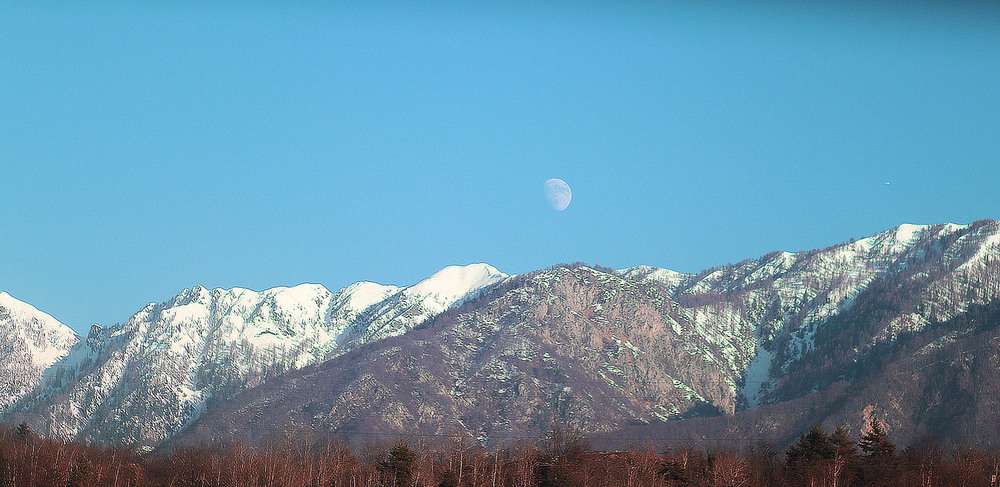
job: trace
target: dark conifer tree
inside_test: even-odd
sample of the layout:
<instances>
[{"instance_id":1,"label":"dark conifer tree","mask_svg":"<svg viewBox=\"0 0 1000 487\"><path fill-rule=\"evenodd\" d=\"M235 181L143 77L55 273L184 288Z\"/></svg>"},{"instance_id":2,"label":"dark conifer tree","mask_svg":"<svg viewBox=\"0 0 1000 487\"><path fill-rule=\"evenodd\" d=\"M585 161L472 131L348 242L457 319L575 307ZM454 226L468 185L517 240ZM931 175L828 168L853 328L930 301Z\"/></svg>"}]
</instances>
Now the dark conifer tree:
<instances>
[{"instance_id":1,"label":"dark conifer tree","mask_svg":"<svg viewBox=\"0 0 1000 487\"><path fill-rule=\"evenodd\" d=\"M590 444L579 430L573 429L565 429L556 425L549 436L542 444L543 453L539 458L539 462L535 474L536 481L539 487L567 487L581 484L579 480L584 474L585 466L583 462L583 457L590 448Z\"/></svg>"},{"instance_id":2,"label":"dark conifer tree","mask_svg":"<svg viewBox=\"0 0 1000 487\"><path fill-rule=\"evenodd\" d=\"M846 431L843 427L838 426L834 433L830 437L830 442L834 449L835 457L845 458L854 461L857 459L857 448L854 441L851 441Z\"/></svg>"},{"instance_id":3,"label":"dark conifer tree","mask_svg":"<svg viewBox=\"0 0 1000 487\"><path fill-rule=\"evenodd\" d=\"M879 421L873 418L870 424L870 431L862 436L858 445L865 453L866 458L871 460L885 461L895 459L896 445L889 441L887 434Z\"/></svg>"},{"instance_id":4,"label":"dark conifer tree","mask_svg":"<svg viewBox=\"0 0 1000 487\"><path fill-rule=\"evenodd\" d=\"M895 452L896 446L889 440L886 432L879 421L873 418L870 424L870 431L862 435L858 445L864 453L863 463L861 471L863 483L869 485L897 485L899 481L897 469L897 457Z\"/></svg>"},{"instance_id":5,"label":"dark conifer tree","mask_svg":"<svg viewBox=\"0 0 1000 487\"><path fill-rule=\"evenodd\" d=\"M404 442L400 442L389 452L388 457L381 466L382 470L388 473L394 480L394 485L398 487L408 487L412 485L413 481L413 475L417 460L415 452Z\"/></svg>"},{"instance_id":6,"label":"dark conifer tree","mask_svg":"<svg viewBox=\"0 0 1000 487\"><path fill-rule=\"evenodd\" d=\"M818 482L827 475L827 469L828 465L835 454L835 450L827 434L819 425L815 425L794 444L786 450L786 465L789 477L797 485L811 485Z\"/></svg>"},{"instance_id":7,"label":"dark conifer tree","mask_svg":"<svg viewBox=\"0 0 1000 487\"><path fill-rule=\"evenodd\" d=\"M819 425L814 425L807 434L801 436L797 443L788 448L786 452L786 460L790 465L810 463L820 460L825 460L832 459L835 454L835 449L826 433Z\"/></svg>"}]
</instances>

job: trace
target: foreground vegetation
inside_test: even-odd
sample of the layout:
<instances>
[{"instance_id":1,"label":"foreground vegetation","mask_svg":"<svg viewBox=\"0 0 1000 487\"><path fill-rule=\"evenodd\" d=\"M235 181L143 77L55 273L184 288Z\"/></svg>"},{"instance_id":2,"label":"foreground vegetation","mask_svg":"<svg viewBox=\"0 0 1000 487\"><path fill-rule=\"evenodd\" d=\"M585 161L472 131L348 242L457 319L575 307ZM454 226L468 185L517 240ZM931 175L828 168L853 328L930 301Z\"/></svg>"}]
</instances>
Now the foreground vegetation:
<instances>
[{"instance_id":1,"label":"foreground vegetation","mask_svg":"<svg viewBox=\"0 0 1000 487\"><path fill-rule=\"evenodd\" d=\"M1000 482L1000 452L953 446L945 447L929 439L898 452L878 423L873 422L856 444L840 429L830 434L815 426L783 453L763 443L742 450L724 449L705 451L688 446L666 447L659 453L650 445L613 452L590 452L588 442L578 433L557 428L541 441L523 440L487 451L457 437L440 442L375 442L358 452L337 440L285 439L254 448L238 444L221 447L189 447L156 454L129 449L97 447L36 437L25 423L16 427L0 426L0 486L160 486L419 487L576 486L599 487L689 486L995 486Z\"/></svg>"}]
</instances>

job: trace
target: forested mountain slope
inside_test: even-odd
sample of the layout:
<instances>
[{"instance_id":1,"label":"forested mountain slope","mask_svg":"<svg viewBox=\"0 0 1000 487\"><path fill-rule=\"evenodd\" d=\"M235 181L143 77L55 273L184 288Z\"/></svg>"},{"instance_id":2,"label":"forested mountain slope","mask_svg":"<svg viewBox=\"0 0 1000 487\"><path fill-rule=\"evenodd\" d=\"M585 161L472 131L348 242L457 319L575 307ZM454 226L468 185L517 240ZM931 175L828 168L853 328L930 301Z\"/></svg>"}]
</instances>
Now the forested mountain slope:
<instances>
[{"instance_id":1,"label":"forested mountain slope","mask_svg":"<svg viewBox=\"0 0 1000 487\"><path fill-rule=\"evenodd\" d=\"M915 340L929 340L943 325L994 302L1000 291L997 278L998 226L994 220L967 225L904 226L867 238L809 252L781 252L688 276L645 266L617 271L580 265L564 266L520 276L398 338L374 342L343 357L275 379L209 414L184 436L188 439L251 438L267 433L316 428L359 437L417 431L435 435L454 428L483 440L546 430L553 422L572 425L594 435L630 425L669 422L686 417L733 413L757 405L809 400L814 408L833 411L836 407L815 395L826 394L838 402L835 392L851 384L887 399L901 393L909 382L877 381L882 369L904 358L897 351ZM784 411L771 419L773 435L797 416ZM848 407L844 413L810 416L811 421L859 414ZM906 420L917 432L930 428L919 417ZM910 416L921 412L901 403L895 409ZM879 406L864 407L868 416Z\"/></svg>"},{"instance_id":2,"label":"forested mountain slope","mask_svg":"<svg viewBox=\"0 0 1000 487\"><path fill-rule=\"evenodd\" d=\"M773 436L808 429L812 422L859 424L879 413L911 435L931 431L957 439L995 418L989 406L996 391L991 373L992 311L1000 294L1000 223L987 219L968 225L904 225L873 236L806 252L778 252L690 275L647 266L616 270L580 264L564 265L511 277L486 264L447 268L415 285L404 288L361 282L335 292L313 284L262 291L192 288L166 302L145 307L122 325L94 328L84 341L27 305L5 306L0 323L15 328L1 342L7 351L6 370L27 371L8 378L3 418L9 422L27 421L41 433L112 443L157 444L184 431L182 440L254 439L301 430L331 431L358 439L415 432L432 436L456 431L483 440L545 433L554 422L574 426L589 434L612 435L623 428L685 428L696 423L727 437ZM950 379L939 383L918 372L909 377L899 372L914 369ZM17 332L37 328L31 339Z\"/></svg>"},{"instance_id":3,"label":"forested mountain slope","mask_svg":"<svg viewBox=\"0 0 1000 487\"><path fill-rule=\"evenodd\" d=\"M96 326L60 360L51 364L32 394L24 394L3 412L8 422L28 421L36 431L61 437L113 443L154 444L174 434L197 417L241 391L261 384L269 377L334 357L368 341L400 334L434 314L507 277L489 265L475 264L464 267L450 267L413 286L402 288L360 281L335 293L315 283L265 290L192 288L163 303L147 305L123 324L107 328Z\"/></svg>"},{"instance_id":4,"label":"forested mountain slope","mask_svg":"<svg viewBox=\"0 0 1000 487\"><path fill-rule=\"evenodd\" d=\"M0 292L0 410L30 393L42 377L43 373L61 358L68 354L70 349L78 340L77 335L68 327L32 306L16 299L5 292Z\"/></svg>"}]
</instances>

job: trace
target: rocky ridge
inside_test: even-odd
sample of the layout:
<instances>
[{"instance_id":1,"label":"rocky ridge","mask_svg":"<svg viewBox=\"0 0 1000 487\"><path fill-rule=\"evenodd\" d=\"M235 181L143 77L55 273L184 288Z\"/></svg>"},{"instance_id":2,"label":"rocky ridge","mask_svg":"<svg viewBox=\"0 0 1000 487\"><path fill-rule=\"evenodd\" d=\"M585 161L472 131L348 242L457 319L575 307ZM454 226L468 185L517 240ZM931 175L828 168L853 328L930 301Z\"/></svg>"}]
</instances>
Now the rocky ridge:
<instances>
[{"instance_id":1,"label":"rocky ridge","mask_svg":"<svg viewBox=\"0 0 1000 487\"><path fill-rule=\"evenodd\" d=\"M95 327L60 360L50 365L33 394L23 394L3 412L10 421L28 420L37 431L62 437L113 443L156 444L242 390L261 385L267 378L339 355L370 340L402 333L421 321L425 308L436 312L477 292L480 288L508 277L490 266L475 264L461 268L451 266L414 286L402 288L366 282L357 283L335 293L315 283L265 290L192 288L163 303L150 303L123 324L109 328Z\"/></svg>"},{"instance_id":2,"label":"rocky ridge","mask_svg":"<svg viewBox=\"0 0 1000 487\"><path fill-rule=\"evenodd\" d=\"M873 397L871 384L891 389L892 381L878 378L906 358L900 352L921 343L937 361L973 342L961 337L989 334L969 324L970 313L993 305L1000 296L1000 223L986 219L969 225L904 225L866 238L806 252L777 252L689 275L647 266L616 270L584 265L563 265L510 278L485 264L447 268L422 282L403 288L361 282L334 293L314 284L265 291L189 289L166 303L148 305L122 326L94 329L46 370L34 391L13 396L3 414L8 421L24 419L45 433L105 442L155 444L172 437L180 441L250 439L308 429L331 431L360 440L415 431L428 435L461 433L486 441L546 431L554 422L573 425L588 433L609 435L630 425L680 425L718 415L732 420L783 410L768 418L777 428L792 415L782 405L824 401L846 390ZM841 412L809 419L821 421L869 416L880 408L905 416L914 430L937 431L914 410L872 401L841 410L828 404L819 410ZM975 425L993 418L980 407ZM979 361L992 361L986 349ZM882 397L904 397L886 390Z\"/></svg>"},{"instance_id":3,"label":"rocky ridge","mask_svg":"<svg viewBox=\"0 0 1000 487\"><path fill-rule=\"evenodd\" d=\"M698 416L731 415L760 406L798 400L851 384L866 384L906 340L935 333L940 323L963 317L969 310L995 302L1000 293L1000 229L994 220L966 225L905 225L871 237L808 252L780 252L688 276L645 266L618 271L584 266L563 266L517 277L393 340L375 341L341 358L273 379L267 387L245 393L198 421L181 439L252 438L264 432L317 429L360 439L418 429L424 435L439 435L448 430L463 431L484 441L514 434L542 434L553 422L573 425L595 436L634 424L680 424L673 420ZM258 417L252 425L240 419Z\"/></svg>"}]
</instances>

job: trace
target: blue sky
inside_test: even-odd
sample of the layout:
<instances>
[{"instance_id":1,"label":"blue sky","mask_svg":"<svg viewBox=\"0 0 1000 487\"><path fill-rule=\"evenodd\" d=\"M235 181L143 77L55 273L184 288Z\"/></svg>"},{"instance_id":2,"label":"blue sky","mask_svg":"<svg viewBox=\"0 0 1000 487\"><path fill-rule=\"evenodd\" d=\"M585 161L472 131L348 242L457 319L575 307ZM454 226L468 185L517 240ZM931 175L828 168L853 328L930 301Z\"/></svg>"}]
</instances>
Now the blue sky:
<instances>
[{"instance_id":1,"label":"blue sky","mask_svg":"<svg viewBox=\"0 0 1000 487\"><path fill-rule=\"evenodd\" d=\"M1000 150L1000 11L995 3L896 2L877 6L840 2L828 7L796 2L764 10L716 3L444 2L301 3L277 8L269 2L141 2L135 7L83 1L45 8L24 2L3 5L0 33L0 288L78 329L123 321L148 301L163 301L190 286L266 288L314 281L335 290L361 279L407 286L449 264L487 262L511 274L564 262L583 261L617 268L645 264L691 272L780 250L806 250L873 234L901 223L963 222L1000 217L1000 197L995 183ZM573 203L562 213L547 207L541 187L548 178L562 178L573 188Z\"/></svg>"}]
</instances>

